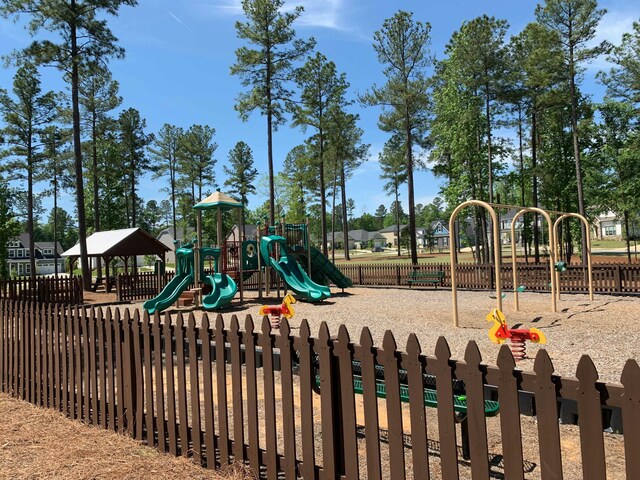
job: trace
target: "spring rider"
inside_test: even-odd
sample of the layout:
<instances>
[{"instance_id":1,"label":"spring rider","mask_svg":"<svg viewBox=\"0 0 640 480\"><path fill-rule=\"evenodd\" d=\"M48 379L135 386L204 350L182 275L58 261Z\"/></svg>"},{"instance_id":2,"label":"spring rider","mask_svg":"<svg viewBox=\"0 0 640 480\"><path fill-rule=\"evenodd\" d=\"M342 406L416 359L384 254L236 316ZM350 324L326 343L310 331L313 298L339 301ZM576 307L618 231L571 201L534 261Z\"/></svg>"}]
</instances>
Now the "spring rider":
<instances>
[{"instance_id":1,"label":"spring rider","mask_svg":"<svg viewBox=\"0 0 640 480\"><path fill-rule=\"evenodd\" d=\"M260 308L259 315L262 316L268 315L269 317L272 329L279 329L281 318L284 317L288 319L292 318L295 312L291 304L296 303L296 299L290 294L288 294L284 297L282 305L271 306L265 305Z\"/></svg>"},{"instance_id":2,"label":"spring rider","mask_svg":"<svg viewBox=\"0 0 640 480\"><path fill-rule=\"evenodd\" d=\"M503 313L496 308L491 311L486 317L487 321L494 322L488 333L490 340L495 343L502 344L508 339L510 340L510 348L516 362L526 358L526 348L525 341L530 341L534 343L546 344L546 336L539 330L535 328L525 329L515 329L507 327L506 319Z\"/></svg>"}]
</instances>

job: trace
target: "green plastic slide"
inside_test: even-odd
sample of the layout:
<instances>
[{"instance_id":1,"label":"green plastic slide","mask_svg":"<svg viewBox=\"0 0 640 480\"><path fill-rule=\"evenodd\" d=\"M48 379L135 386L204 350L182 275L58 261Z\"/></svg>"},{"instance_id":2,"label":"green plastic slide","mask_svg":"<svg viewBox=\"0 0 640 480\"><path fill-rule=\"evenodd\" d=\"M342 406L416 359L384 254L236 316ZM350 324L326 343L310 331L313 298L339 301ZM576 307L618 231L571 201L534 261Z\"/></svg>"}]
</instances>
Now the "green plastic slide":
<instances>
[{"instance_id":1,"label":"green plastic slide","mask_svg":"<svg viewBox=\"0 0 640 480\"><path fill-rule=\"evenodd\" d=\"M260 246L260 250L262 257L267 265L272 266L291 290L303 299L310 302L320 301L330 297L331 293L328 287L313 282L296 261L295 258L287 253L286 239L279 236L265 236L261 238ZM272 244L280 246L280 259L277 260L270 257L270 248Z\"/></svg>"},{"instance_id":2,"label":"green plastic slide","mask_svg":"<svg viewBox=\"0 0 640 480\"><path fill-rule=\"evenodd\" d=\"M143 304L143 308L151 315L156 312L160 312L167 308L178 300L182 292L186 290L194 281L194 256L192 244L186 244L176 250L177 271L175 276L164 288L159 295L147 301Z\"/></svg>"},{"instance_id":3,"label":"green plastic slide","mask_svg":"<svg viewBox=\"0 0 640 480\"><path fill-rule=\"evenodd\" d=\"M160 293L159 295L147 301L143 304L143 308L152 316L156 311L159 312L163 311L177 301L183 291L184 291L193 283L194 279L192 274L177 274L165 287Z\"/></svg>"},{"instance_id":4,"label":"green plastic slide","mask_svg":"<svg viewBox=\"0 0 640 480\"><path fill-rule=\"evenodd\" d=\"M213 275L208 276L203 279L203 283L210 286L212 290L210 294L206 295L202 298L202 305L205 310L213 310L221 308L229 304L232 300L237 292L237 286L235 281L228 275L220 273L216 273Z\"/></svg>"},{"instance_id":5,"label":"green plastic slide","mask_svg":"<svg viewBox=\"0 0 640 480\"><path fill-rule=\"evenodd\" d=\"M352 288L353 284L351 279L343 274L321 251L314 247L310 247L310 251L311 255L312 277L318 284L318 280L326 278L338 287L343 289L348 288ZM307 251L294 251L294 254L300 263L306 267L307 263Z\"/></svg>"}]
</instances>

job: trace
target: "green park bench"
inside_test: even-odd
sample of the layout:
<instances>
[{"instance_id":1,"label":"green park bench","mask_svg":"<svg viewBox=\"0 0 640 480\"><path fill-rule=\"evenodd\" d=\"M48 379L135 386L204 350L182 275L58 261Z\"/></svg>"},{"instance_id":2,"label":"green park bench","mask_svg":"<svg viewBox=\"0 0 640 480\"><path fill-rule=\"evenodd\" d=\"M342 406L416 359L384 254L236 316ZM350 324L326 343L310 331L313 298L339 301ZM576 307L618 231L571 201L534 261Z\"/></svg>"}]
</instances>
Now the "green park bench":
<instances>
[{"instance_id":1,"label":"green park bench","mask_svg":"<svg viewBox=\"0 0 640 480\"><path fill-rule=\"evenodd\" d=\"M433 284L437 287L438 285L442 286L444 278L444 271L428 271L414 270L409 272L407 281L410 287L414 284Z\"/></svg>"}]
</instances>

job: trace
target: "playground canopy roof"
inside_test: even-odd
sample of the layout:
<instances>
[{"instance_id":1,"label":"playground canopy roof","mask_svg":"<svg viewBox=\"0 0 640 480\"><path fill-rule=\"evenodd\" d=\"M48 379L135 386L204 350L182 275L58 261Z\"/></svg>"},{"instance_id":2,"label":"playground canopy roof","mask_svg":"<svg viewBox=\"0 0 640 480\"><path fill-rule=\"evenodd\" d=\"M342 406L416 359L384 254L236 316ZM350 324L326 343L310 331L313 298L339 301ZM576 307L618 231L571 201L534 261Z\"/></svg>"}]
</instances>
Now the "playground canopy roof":
<instances>
[{"instance_id":1,"label":"playground canopy roof","mask_svg":"<svg viewBox=\"0 0 640 480\"><path fill-rule=\"evenodd\" d=\"M223 212L234 208L243 208L243 204L227 195L219 191L216 191L192 207L197 210L206 210L220 208Z\"/></svg>"},{"instance_id":2,"label":"playground canopy roof","mask_svg":"<svg viewBox=\"0 0 640 480\"><path fill-rule=\"evenodd\" d=\"M150 255L154 254L164 258L165 252L170 249L161 242L152 237L150 234L139 228L131 228L127 229L97 232L87 238L87 254L91 257L125 257L139 255ZM77 243L75 246L60 255L64 257L80 257L80 247Z\"/></svg>"}]
</instances>

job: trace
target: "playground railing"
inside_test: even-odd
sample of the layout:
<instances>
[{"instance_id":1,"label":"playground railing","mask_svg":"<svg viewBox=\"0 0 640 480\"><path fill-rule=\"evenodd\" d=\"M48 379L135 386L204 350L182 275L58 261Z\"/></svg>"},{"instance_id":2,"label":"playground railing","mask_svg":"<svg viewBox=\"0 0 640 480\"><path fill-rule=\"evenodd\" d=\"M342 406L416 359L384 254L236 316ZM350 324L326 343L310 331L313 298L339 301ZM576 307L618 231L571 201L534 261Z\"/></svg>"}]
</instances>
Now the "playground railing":
<instances>
[{"instance_id":1,"label":"playground railing","mask_svg":"<svg viewBox=\"0 0 640 480\"><path fill-rule=\"evenodd\" d=\"M446 339L439 339L433 355L423 352L415 336L410 336L403 351L390 331L379 346L366 328L354 343L344 325L334 337L324 323L315 338L305 320L294 334L286 319L275 334L265 317L259 331L248 315L241 330L237 316L230 319L174 315L141 316L126 309L79 308L1 299L0 304L0 391L61 412L68 417L127 435L169 454L191 456L196 462L211 469L225 468L229 463L242 463L267 478L403 478L430 478L430 470L443 478L522 478L531 475L544 478L563 478L563 469L582 470L585 480L612 477L640 478L640 457L636 451L640 440L640 368L635 360L627 360L619 384L602 383L591 359L584 355L578 364L576 378L558 377L546 350L539 350L532 372L517 369L509 348L502 346L495 366L485 364L474 341L467 345L464 361L451 359ZM469 462L462 457L454 410L453 384L464 381L468 420ZM437 408L425 410L423 396L425 374L436 377ZM578 428L559 424L559 403L567 401L575 403ZM485 419L485 400L489 395L500 402L499 417ZM362 394L355 396L353 361L359 361ZM377 398L377 366L383 367L385 399ZM528 409L537 421L523 420L523 394L533 405ZM409 403L401 402L401 382L405 382ZM602 433L606 427L624 432L623 437ZM313 391L317 373L321 387L319 396Z\"/></svg>"}]
</instances>

